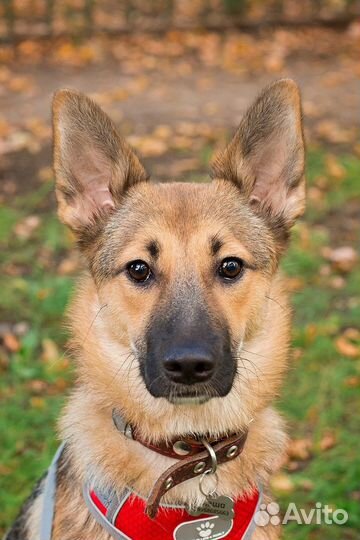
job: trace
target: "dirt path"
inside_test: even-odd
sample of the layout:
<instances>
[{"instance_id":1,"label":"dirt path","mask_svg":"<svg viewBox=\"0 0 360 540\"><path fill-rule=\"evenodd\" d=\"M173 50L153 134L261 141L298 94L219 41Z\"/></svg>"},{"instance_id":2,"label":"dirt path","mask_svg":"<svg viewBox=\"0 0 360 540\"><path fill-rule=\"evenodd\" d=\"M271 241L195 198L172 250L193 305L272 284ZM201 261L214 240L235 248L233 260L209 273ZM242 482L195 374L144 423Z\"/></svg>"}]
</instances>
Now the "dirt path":
<instances>
[{"instance_id":1,"label":"dirt path","mask_svg":"<svg viewBox=\"0 0 360 540\"><path fill-rule=\"evenodd\" d=\"M302 90L307 135L310 142L320 141L328 145L353 150L357 134L360 97L353 30L344 33L328 32L324 34L294 34L276 33L273 40L270 36L214 35L168 37L162 42L151 39L107 44L93 43L72 50L69 44L60 44L47 56L45 50L40 57L34 44L22 49L16 58L0 71L0 81L3 85L0 95L0 171L2 178L0 192L18 191L20 183L25 190L38 183L38 171L50 165L50 105L53 92L62 87L75 88L93 96L109 113L145 159L149 161L153 172L161 179L181 177L185 173L203 170L203 160L198 157L208 143L213 145L226 131L236 126L246 107L263 86L280 77L291 77L297 80ZM91 54L102 57L88 63Z\"/></svg>"},{"instance_id":2,"label":"dirt path","mask_svg":"<svg viewBox=\"0 0 360 540\"><path fill-rule=\"evenodd\" d=\"M260 73L254 78L222 72L204 67L198 69L196 73L180 76L176 72L162 73L154 72L150 75L144 75L140 83L138 77L122 73L114 63L110 62L100 66L88 66L80 70L49 67L45 70L39 67L14 71L19 76L31 77L36 87L36 92L30 96L11 93L5 94L1 100L2 116L8 121L16 125L21 125L24 119L34 117L48 121L52 94L56 89L65 87L74 88L89 94L102 94L117 89L126 89L135 84L143 84L143 91L136 91L124 101L115 100L107 108L115 112L115 117L119 118L119 113L128 121L134 124L136 131L149 130L159 124L173 124L180 121L204 121L220 126L235 125L246 107L260 88L280 76L276 74ZM287 69L279 75L296 79L301 87L305 106L305 121L310 125L313 118L325 118L334 120L344 126L352 126L358 123L357 115L360 104L359 82L355 74L347 73L340 78L342 67L340 60L327 58L320 63L317 59L297 59L288 64Z\"/></svg>"}]
</instances>

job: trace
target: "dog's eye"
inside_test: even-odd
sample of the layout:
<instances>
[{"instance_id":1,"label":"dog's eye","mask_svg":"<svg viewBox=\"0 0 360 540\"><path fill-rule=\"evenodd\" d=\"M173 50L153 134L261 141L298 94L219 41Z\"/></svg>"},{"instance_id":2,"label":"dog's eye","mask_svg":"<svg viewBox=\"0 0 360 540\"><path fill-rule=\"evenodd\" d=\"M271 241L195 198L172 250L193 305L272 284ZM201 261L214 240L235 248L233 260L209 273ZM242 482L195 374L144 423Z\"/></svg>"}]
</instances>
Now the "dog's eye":
<instances>
[{"instance_id":1,"label":"dog's eye","mask_svg":"<svg viewBox=\"0 0 360 540\"><path fill-rule=\"evenodd\" d=\"M129 276L134 280L141 283L147 281L151 275L151 270L147 263L141 260L136 260L128 263L127 269Z\"/></svg>"},{"instance_id":2,"label":"dog's eye","mask_svg":"<svg viewBox=\"0 0 360 540\"><path fill-rule=\"evenodd\" d=\"M232 280L236 278L242 274L244 270L244 264L242 260L237 258L225 258L221 263L218 269L218 275L222 278L226 280Z\"/></svg>"}]
</instances>

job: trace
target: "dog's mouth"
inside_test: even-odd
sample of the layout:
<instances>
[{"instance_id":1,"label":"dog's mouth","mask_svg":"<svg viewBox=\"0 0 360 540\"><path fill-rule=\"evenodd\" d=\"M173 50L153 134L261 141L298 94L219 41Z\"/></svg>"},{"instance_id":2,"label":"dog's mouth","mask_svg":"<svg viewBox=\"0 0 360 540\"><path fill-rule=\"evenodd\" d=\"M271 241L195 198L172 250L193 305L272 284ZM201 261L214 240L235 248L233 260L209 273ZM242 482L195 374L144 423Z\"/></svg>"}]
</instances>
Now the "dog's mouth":
<instances>
[{"instance_id":1,"label":"dog's mouth","mask_svg":"<svg viewBox=\"0 0 360 540\"><path fill-rule=\"evenodd\" d=\"M225 375L221 372L216 376L204 383L190 384L178 384L171 381L165 376L161 375L154 378L149 378L145 372L143 375L143 380L148 391L154 398L164 398L173 405L201 405L215 398L225 397L232 389L234 377L235 373L225 373Z\"/></svg>"},{"instance_id":2,"label":"dog's mouth","mask_svg":"<svg viewBox=\"0 0 360 540\"><path fill-rule=\"evenodd\" d=\"M199 405L203 404L207 402L218 395L213 388L206 387L204 388L190 388L184 387L180 388L174 387L170 389L169 393L166 397L169 402L175 405Z\"/></svg>"},{"instance_id":3,"label":"dog's mouth","mask_svg":"<svg viewBox=\"0 0 360 540\"><path fill-rule=\"evenodd\" d=\"M173 404L176 405L200 405L205 403L212 399L208 396L202 395L204 396L186 396L188 397L180 396L172 396L167 399Z\"/></svg>"}]
</instances>

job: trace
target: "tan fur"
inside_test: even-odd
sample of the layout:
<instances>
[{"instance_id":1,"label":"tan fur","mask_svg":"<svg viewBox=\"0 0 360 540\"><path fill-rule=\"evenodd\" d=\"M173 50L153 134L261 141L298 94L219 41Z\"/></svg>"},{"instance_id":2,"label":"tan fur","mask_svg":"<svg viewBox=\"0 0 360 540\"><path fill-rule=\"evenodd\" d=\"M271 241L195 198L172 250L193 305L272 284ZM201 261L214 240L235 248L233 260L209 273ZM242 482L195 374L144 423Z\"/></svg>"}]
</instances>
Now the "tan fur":
<instances>
[{"instance_id":1,"label":"tan fur","mask_svg":"<svg viewBox=\"0 0 360 540\"><path fill-rule=\"evenodd\" d=\"M242 456L219 467L218 493L236 498L248 493L259 483L267 490L269 477L281 464L286 443L283 419L270 407L277 395L286 369L290 327L290 316L284 284L278 266L290 225L303 209L303 150L300 103L296 88L291 81L280 81L265 91L246 116L233 141L215 163L214 181L208 184L147 184L145 171L129 148L119 139L114 127L97 106L79 94L67 91L56 95L54 108L55 138L55 163L60 217L75 231L89 266L89 272L82 277L69 315L78 380L60 420L60 434L67 443L68 471L61 480L57 496L53 540L111 540L89 515L80 492L85 478L97 484L121 490L125 484L146 498L160 474L174 462L121 435L112 424L112 409L116 408L151 442L189 433L218 435L250 429ZM139 341L151 323L152 316L168 306L187 301L186 314L191 321L195 304L201 302L211 316L227 322L237 360L237 370L231 391L224 397L211 399L205 403L176 405L163 398L154 398L146 388L139 369L138 354ZM158 259L151 262L159 277L154 285L145 290L131 284L123 269L130 260L150 260L147 246L150 241L160 245ZM216 261L232 255L246 261L247 269L236 285L226 286L214 277L214 256L209 247L210 238L222 238ZM199 503L203 500L196 478L169 490L163 502ZM87 154L74 166L72 152L81 151L81 130L93 149L86 167L79 168ZM28 515L29 540L37 538L40 505L38 500ZM279 538L279 529L271 526L255 531L254 540ZM260 158L261 147L270 161L269 145L270 138L279 150L274 163L263 163ZM289 152L285 155L286 133L290 133ZM94 129L102 136L91 139ZM89 162L92 170L90 183L88 173ZM280 156L284 160L278 170Z\"/></svg>"}]
</instances>

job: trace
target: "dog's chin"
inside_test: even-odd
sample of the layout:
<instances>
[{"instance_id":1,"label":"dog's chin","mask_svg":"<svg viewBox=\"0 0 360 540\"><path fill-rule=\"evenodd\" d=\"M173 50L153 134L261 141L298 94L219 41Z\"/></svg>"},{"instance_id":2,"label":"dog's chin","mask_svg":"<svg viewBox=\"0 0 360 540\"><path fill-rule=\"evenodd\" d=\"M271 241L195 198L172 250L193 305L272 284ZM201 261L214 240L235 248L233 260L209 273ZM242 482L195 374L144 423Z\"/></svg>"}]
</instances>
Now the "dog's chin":
<instances>
[{"instance_id":1,"label":"dog's chin","mask_svg":"<svg viewBox=\"0 0 360 540\"><path fill-rule=\"evenodd\" d=\"M179 389L177 386L167 385L162 388L148 387L148 390L153 397L158 398L163 398L173 405L200 405L205 403L214 398L219 396L216 392L210 389L188 387L181 386Z\"/></svg>"},{"instance_id":2,"label":"dog's chin","mask_svg":"<svg viewBox=\"0 0 360 540\"><path fill-rule=\"evenodd\" d=\"M172 395L167 397L167 400L174 405L192 405L190 406L197 405L201 405L207 402L215 396L200 395L194 396L177 396Z\"/></svg>"}]
</instances>

